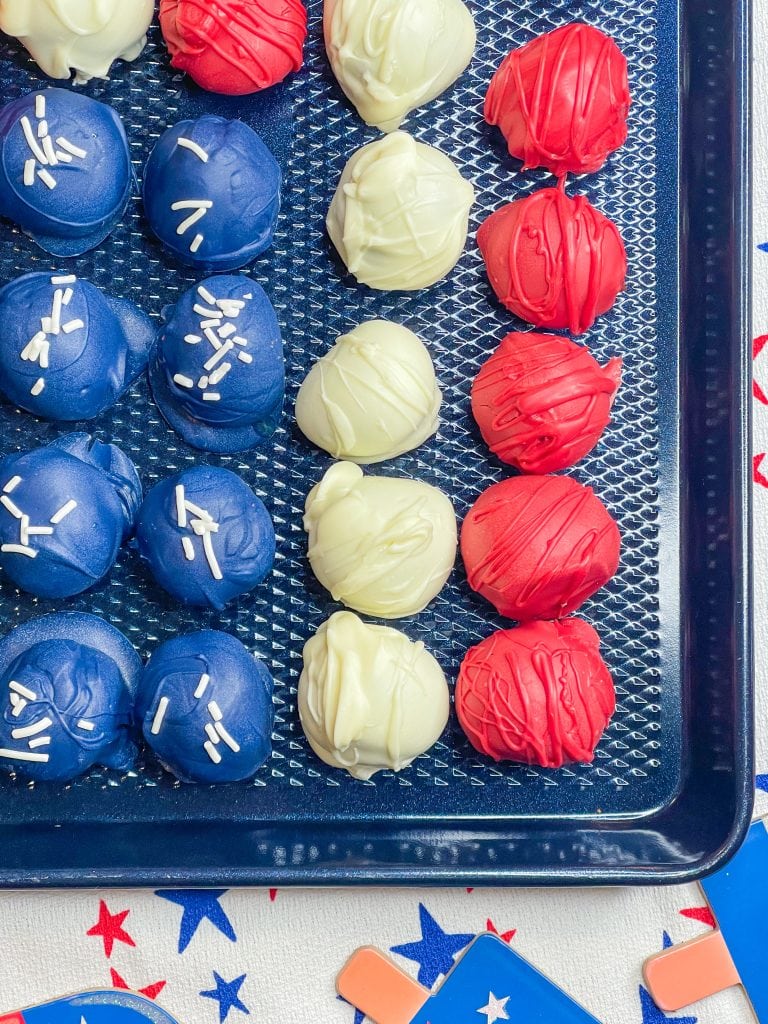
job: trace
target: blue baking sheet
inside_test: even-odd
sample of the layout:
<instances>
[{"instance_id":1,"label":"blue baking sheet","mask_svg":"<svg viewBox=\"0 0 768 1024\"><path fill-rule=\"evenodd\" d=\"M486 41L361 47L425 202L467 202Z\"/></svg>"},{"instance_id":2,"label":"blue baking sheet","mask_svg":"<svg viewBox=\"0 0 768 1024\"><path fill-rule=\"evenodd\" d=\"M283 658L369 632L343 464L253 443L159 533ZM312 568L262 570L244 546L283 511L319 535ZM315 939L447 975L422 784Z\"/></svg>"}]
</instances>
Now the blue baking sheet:
<instances>
[{"instance_id":1,"label":"blue baking sheet","mask_svg":"<svg viewBox=\"0 0 768 1024\"><path fill-rule=\"evenodd\" d=\"M170 636L207 626L231 632L269 664L276 681L275 752L249 785L182 787L148 755L127 775L98 769L67 787L34 786L18 778L0 782L0 884L287 882L424 881L660 881L698 872L736 842L749 807L748 636L740 605L746 585L741 553L745 518L744 220L733 215L744 197L743 88L743 11L727 0L671 5L665 0L555 0L519 5L508 0L468 0L479 30L476 58L456 87L407 119L404 128L451 156L478 191L466 252L448 279L417 294L373 292L347 276L324 231L324 216L346 158L378 134L363 124L334 81L321 44L321 2L312 0L305 68L290 81L256 97L229 99L204 93L171 68L157 27L142 58L82 90L115 106L126 124L138 180L150 148L168 124L209 111L243 119L260 132L284 168L283 207L274 246L248 269L276 305L285 343L289 400L280 430L264 446L236 457L194 452L161 420L142 378L109 413L79 427L120 445L134 459L146 487L185 466L205 462L234 469L261 495L273 517L278 539L276 567L270 580L220 613L181 608L155 585L129 544L104 584L65 603L36 600L0 580L0 620L5 628L63 606L102 615L126 633L144 658ZM293 420L293 398L308 369L338 336L365 318L390 317L416 330L432 352L444 398L439 434L417 450L373 470L427 480L447 492L460 519L483 488L509 473L485 448L469 412L469 388L481 363L507 331L523 327L493 298L474 239L477 224L500 205L551 181L544 173L521 174L498 133L482 121L482 100L491 75L508 49L576 17L611 33L628 58L633 99L627 144L598 173L569 184L619 224L630 265L626 291L584 339L599 360L624 356L624 380L606 438L573 472L596 490L618 521L624 540L618 576L582 609L600 633L617 688L618 708L592 763L552 771L484 759L470 747L453 717L441 741L402 773L383 772L366 784L325 766L310 752L297 718L296 693L303 643L337 607L307 565L302 516L305 494L331 462L302 437ZM67 269L135 302L154 317L200 277L168 256L151 237L137 196L123 222L94 254L54 262L8 223L0 224L0 281L32 269ZM449 583L425 612L397 624L436 655L452 684L466 648L508 623L469 589L459 560ZM45 423L8 406L0 406L2 451L25 450L77 427ZM0 87L5 101L48 83L13 40L0 46ZM729 468L712 494L702 460L714 446ZM707 131L718 160L720 198L707 199ZM680 158L680 143L702 115L695 160ZM709 561L692 540L717 520ZM701 111L678 81L682 67L701 89ZM688 67L691 46L712 46L704 65ZM694 241L701 261L685 280ZM705 622L704 595L718 621ZM699 365L717 335L719 350ZM705 413L715 398L721 418Z\"/></svg>"}]
</instances>

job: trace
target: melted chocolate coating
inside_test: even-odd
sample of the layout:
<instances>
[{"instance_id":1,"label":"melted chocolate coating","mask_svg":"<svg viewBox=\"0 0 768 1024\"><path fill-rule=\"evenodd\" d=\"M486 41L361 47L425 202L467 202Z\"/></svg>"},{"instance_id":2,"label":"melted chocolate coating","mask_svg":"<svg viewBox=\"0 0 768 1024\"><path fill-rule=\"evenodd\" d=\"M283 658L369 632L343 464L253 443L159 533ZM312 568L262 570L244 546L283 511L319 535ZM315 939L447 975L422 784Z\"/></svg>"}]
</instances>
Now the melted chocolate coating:
<instances>
[{"instance_id":1,"label":"melted chocolate coating","mask_svg":"<svg viewBox=\"0 0 768 1024\"><path fill-rule=\"evenodd\" d=\"M592 762L596 746L615 709L615 691L610 673L599 653L599 636L589 624L576 618L557 622L533 622L513 629L498 631L468 651L462 663L456 687L455 705L460 723L474 748L497 761L508 759L555 769L572 762Z\"/></svg>"},{"instance_id":2,"label":"melted chocolate coating","mask_svg":"<svg viewBox=\"0 0 768 1024\"><path fill-rule=\"evenodd\" d=\"M624 285L627 265L623 242L616 226L581 196L570 198L559 188L547 188L502 207L485 220L478 230L477 239L492 286L502 304L523 320L540 327L565 328L576 336L587 331L597 317L611 308Z\"/></svg>"},{"instance_id":3,"label":"melted chocolate coating","mask_svg":"<svg viewBox=\"0 0 768 1024\"><path fill-rule=\"evenodd\" d=\"M594 448L608 423L612 405L620 384L622 360L614 357L602 368L586 349L563 337L545 334L512 332L503 339L497 350L482 366L472 386L472 411L486 443L500 459L527 473L550 473L570 467Z\"/></svg>"},{"instance_id":4,"label":"melted chocolate coating","mask_svg":"<svg viewBox=\"0 0 768 1024\"><path fill-rule=\"evenodd\" d=\"M626 59L612 39L594 27L576 22L542 35L509 54L494 75L485 100L484 117L489 124L499 126L507 141L510 154L523 162L523 170L543 166L556 175L592 173L601 167L609 154L623 144L627 136L627 118L630 102Z\"/></svg>"},{"instance_id":5,"label":"melted chocolate coating","mask_svg":"<svg viewBox=\"0 0 768 1024\"><path fill-rule=\"evenodd\" d=\"M569 477L550 476L534 477L510 478L492 485L482 493L468 513L461 530L461 550L470 586L492 603L501 614L520 621L561 618L576 610L584 601L609 581L616 572L620 551L620 535L617 525L593 491Z\"/></svg>"}]
</instances>

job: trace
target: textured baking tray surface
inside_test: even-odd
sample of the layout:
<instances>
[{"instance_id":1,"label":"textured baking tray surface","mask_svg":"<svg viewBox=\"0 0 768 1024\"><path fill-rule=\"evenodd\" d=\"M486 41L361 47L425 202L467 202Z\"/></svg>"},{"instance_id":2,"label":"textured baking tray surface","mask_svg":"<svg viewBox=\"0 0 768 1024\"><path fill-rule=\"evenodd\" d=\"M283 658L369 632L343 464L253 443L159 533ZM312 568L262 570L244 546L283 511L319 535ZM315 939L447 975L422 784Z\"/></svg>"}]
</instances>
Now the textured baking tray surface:
<instances>
[{"instance_id":1,"label":"textured baking tray surface","mask_svg":"<svg viewBox=\"0 0 768 1024\"><path fill-rule=\"evenodd\" d=\"M175 634L209 626L232 632L269 664L277 682L274 754L250 786L181 787L148 757L128 776L100 770L58 791L13 780L0 782L2 824L65 821L262 821L409 818L459 819L476 816L642 814L667 801L680 779L680 695L673 620L664 629L659 600L660 553L677 551L675 516L660 530L659 501L674 505L675 465L667 459L660 478L659 430L674 430L674 334L664 328L657 311L657 26L654 0L536 3L522 10L509 0L469 0L480 36L475 60L456 88L407 120L403 127L452 156L478 190L467 251L449 279L415 296L369 292L346 275L324 233L324 216L345 159L377 133L362 124L335 84L326 61L320 33L321 2L312 0L306 67L293 81L258 98L230 101L198 91L170 69L157 28L140 62L117 67L111 82L85 86L86 93L113 104L125 121L138 175L154 140L170 123L210 110L243 118L261 132L284 166L283 209L276 244L247 271L264 285L277 310L284 333L289 388L283 424L270 444L237 458L193 453L161 420L142 379L112 411L82 428L121 445L136 462L145 486L199 460L229 467L242 475L272 511L278 538L277 568L268 582L220 614L181 609L155 586L130 548L124 548L109 580L65 606L102 615L128 634L143 658ZM574 18L584 18L613 35L628 58L633 101L628 142L599 173L571 184L619 224L630 258L627 290L584 340L599 360L624 355L624 380L606 438L574 473L595 488L618 520L624 541L620 573L583 611L600 632L617 687L619 707L593 762L554 772L513 765L494 765L474 754L453 718L442 742L400 774L382 773L366 785L325 767L310 753L299 724L295 702L303 642L336 607L308 570L301 520L305 493L330 464L297 431L291 411L297 388L313 361L343 332L363 319L382 316L406 323L428 343L445 397L439 434L422 448L372 471L420 478L439 486L450 496L461 519L479 492L508 471L485 450L469 413L469 387L481 362L508 330L522 327L493 300L474 241L476 225L494 208L551 180L542 174L520 174L497 131L482 124L482 99L493 70L510 47ZM154 316L199 277L168 258L149 237L137 198L120 228L94 253L65 265L117 294L131 298ZM435 653L453 683L465 649L507 622L470 590L459 562L448 586L423 614L396 624ZM1 406L2 451L23 450L71 429ZM54 269L58 266L5 223L0 232L0 281L32 269ZM5 42L0 50L0 80L4 101L47 83L14 43ZM4 629L62 605L30 598L1 581L0 616ZM675 569L665 569L665 586L676 593ZM661 387L668 397L661 411L657 400Z\"/></svg>"}]
</instances>

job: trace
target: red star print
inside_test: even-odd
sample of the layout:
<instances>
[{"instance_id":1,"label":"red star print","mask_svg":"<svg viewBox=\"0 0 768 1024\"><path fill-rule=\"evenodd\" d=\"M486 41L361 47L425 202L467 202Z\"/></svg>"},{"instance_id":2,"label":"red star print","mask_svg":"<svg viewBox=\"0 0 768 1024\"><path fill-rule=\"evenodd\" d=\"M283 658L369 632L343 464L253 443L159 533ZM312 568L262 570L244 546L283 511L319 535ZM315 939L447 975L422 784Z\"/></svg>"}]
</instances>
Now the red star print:
<instances>
[{"instance_id":1,"label":"red star print","mask_svg":"<svg viewBox=\"0 0 768 1024\"><path fill-rule=\"evenodd\" d=\"M130 911L126 910L115 914L111 914L104 900L100 900L98 921L86 934L90 936L101 936L104 944L104 951L107 958L111 957L115 941L119 941L135 948L135 943L131 936L123 929L122 925Z\"/></svg>"},{"instance_id":2,"label":"red star print","mask_svg":"<svg viewBox=\"0 0 768 1024\"><path fill-rule=\"evenodd\" d=\"M499 933L493 921L489 918L486 923L486 930L500 937L504 942L509 943L515 935L517 930L513 929L502 933Z\"/></svg>"},{"instance_id":3,"label":"red star print","mask_svg":"<svg viewBox=\"0 0 768 1024\"><path fill-rule=\"evenodd\" d=\"M166 985L166 981L162 980L140 989L136 990L139 994L145 996L154 1001ZM114 968L110 968L112 982L112 986L117 989L132 991L129 986Z\"/></svg>"},{"instance_id":4,"label":"red star print","mask_svg":"<svg viewBox=\"0 0 768 1024\"><path fill-rule=\"evenodd\" d=\"M712 928L716 928L716 921L710 909L706 906L701 907L687 908L680 911L681 916L698 921Z\"/></svg>"},{"instance_id":5,"label":"red star print","mask_svg":"<svg viewBox=\"0 0 768 1024\"><path fill-rule=\"evenodd\" d=\"M271 902L275 902L278 892L278 888L269 888L269 897Z\"/></svg>"},{"instance_id":6,"label":"red star print","mask_svg":"<svg viewBox=\"0 0 768 1024\"><path fill-rule=\"evenodd\" d=\"M768 476L763 472L761 464L766 457L766 453L761 453L753 456L753 482L762 486L768 488Z\"/></svg>"},{"instance_id":7,"label":"red star print","mask_svg":"<svg viewBox=\"0 0 768 1024\"><path fill-rule=\"evenodd\" d=\"M757 358L765 346L768 342L768 333L753 339L753 361ZM763 404L768 405L768 397L763 389L757 380L753 380L753 397Z\"/></svg>"},{"instance_id":8,"label":"red star print","mask_svg":"<svg viewBox=\"0 0 768 1024\"><path fill-rule=\"evenodd\" d=\"M474 890L474 887L467 887L466 890L467 894L471 894Z\"/></svg>"}]
</instances>

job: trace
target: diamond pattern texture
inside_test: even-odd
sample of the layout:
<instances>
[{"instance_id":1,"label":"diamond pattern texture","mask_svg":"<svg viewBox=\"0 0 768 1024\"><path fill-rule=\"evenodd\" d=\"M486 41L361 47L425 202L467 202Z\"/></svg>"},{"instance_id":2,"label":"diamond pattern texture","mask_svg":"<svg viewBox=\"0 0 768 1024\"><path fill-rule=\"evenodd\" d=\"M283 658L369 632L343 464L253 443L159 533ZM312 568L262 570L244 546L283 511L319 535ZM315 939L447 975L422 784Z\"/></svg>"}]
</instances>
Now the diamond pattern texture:
<instances>
[{"instance_id":1,"label":"diamond pattern texture","mask_svg":"<svg viewBox=\"0 0 768 1024\"><path fill-rule=\"evenodd\" d=\"M118 65L111 81L85 86L85 92L114 105L126 122L138 179L152 143L166 126L209 110L242 117L261 131L284 165L283 211L275 246L247 271L268 290L284 332L289 391L283 424L269 444L236 458L193 452L163 423L142 379L109 414L80 427L121 445L136 462L146 486L188 464L207 462L235 469L259 493L272 513L278 537L277 565L271 579L221 614L182 609L155 586L129 545L106 583L65 605L104 616L127 633L143 657L170 636L206 626L230 631L267 661L277 681L274 755L250 786L240 786L231 800L215 788L180 786L147 756L135 772L123 776L99 769L65 789L67 812L72 818L102 820L271 820L394 817L415 811L427 817L648 810L672 790L677 773L679 694L661 687L662 635L659 607L658 323L657 318L655 0L551 0L521 8L510 0L468 0L478 25L478 55L456 88L408 118L403 128L448 153L477 188L477 200L465 255L447 280L414 296L361 289L346 273L324 232L324 216L346 158L377 134L362 124L333 79L322 46L320 0L312 0L306 68L289 83L261 97L232 100L203 94L170 69L157 28L137 65ZM550 772L514 765L496 766L472 752L453 718L442 743L401 774L383 773L366 785L325 767L309 751L298 721L295 700L303 642L336 607L310 573L301 523L305 494L330 463L301 437L291 414L296 391L310 365L344 331L367 317L392 317L418 332L433 352L444 397L440 433L423 447L373 471L421 478L446 490L461 520L479 491L509 471L486 451L469 412L469 387L479 365L507 331L522 326L494 300L473 237L479 222L496 207L551 180L543 173L526 174L507 156L502 136L482 122L482 99L494 69L509 48L575 17L586 19L613 35L629 59L633 102L628 143L600 172L567 187L582 191L620 226L630 258L627 290L584 340L601 362L618 352L625 357L624 381L606 439L574 472L595 488L619 521L625 543L618 577L586 606L585 613L600 631L617 684L619 708L592 765ZM150 237L136 198L122 224L97 252L65 264L106 289L133 299L154 316L200 276L173 262ZM459 562L449 583L425 613L399 624L411 637L423 639L453 681L466 648L507 623L469 589ZM0 405L2 450L23 450L70 430ZM25 270L58 266L5 223L0 231L0 275L4 281ZM14 43L0 47L0 77L5 101L47 82ZM3 786L2 821L50 820L49 804L35 788L12 780ZM2 580L0 610L4 629L61 605L29 598Z\"/></svg>"}]
</instances>

